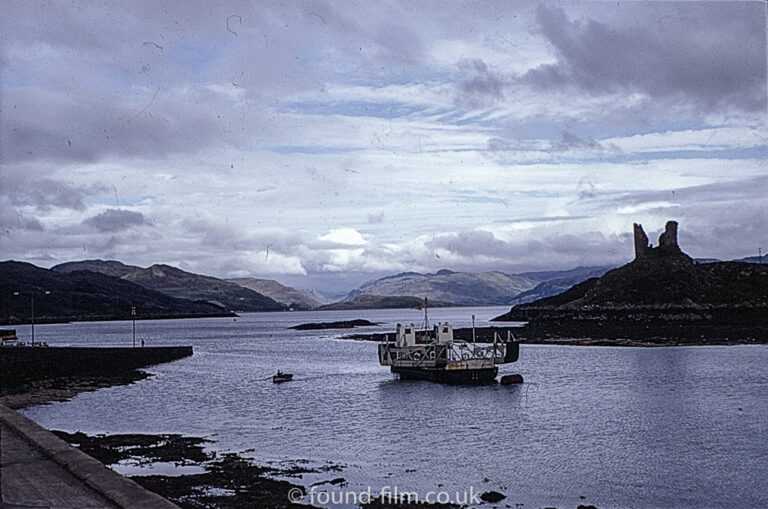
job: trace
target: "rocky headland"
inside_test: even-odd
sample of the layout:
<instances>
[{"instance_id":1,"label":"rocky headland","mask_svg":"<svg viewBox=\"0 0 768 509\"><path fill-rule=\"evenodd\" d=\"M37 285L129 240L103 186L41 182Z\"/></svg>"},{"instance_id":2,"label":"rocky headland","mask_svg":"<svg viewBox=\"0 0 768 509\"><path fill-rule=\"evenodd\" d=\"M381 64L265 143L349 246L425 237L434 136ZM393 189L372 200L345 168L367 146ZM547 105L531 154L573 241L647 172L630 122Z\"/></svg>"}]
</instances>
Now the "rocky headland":
<instances>
[{"instance_id":1,"label":"rocky headland","mask_svg":"<svg viewBox=\"0 0 768 509\"><path fill-rule=\"evenodd\" d=\"M602 277L589 279L558 295L515 306L507 313L493 321L523 321L527 323L518 333L530 342L561 342L565 340L616 341L656 344L719 344L768 342L768 266L737 262L697 263L680 249L677 238L678 223L669 221L656 247L651 246L641 225L634 224L635 259L626 265L607 272Z\"/></svg>"}]
</instances>

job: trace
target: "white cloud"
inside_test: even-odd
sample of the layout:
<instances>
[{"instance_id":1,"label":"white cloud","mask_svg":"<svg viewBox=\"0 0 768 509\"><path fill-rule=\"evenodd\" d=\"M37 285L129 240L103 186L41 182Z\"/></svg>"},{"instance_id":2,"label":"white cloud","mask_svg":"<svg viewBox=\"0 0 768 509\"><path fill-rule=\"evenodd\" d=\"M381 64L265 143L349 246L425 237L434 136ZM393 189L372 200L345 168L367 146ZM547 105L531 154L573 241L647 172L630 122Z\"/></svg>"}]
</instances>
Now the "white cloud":
<instances>
[{"instance_id":1,"label":"white cloud","mask_svg":"<svg viewBox=\"0 0 768 509\"><path fill-rule=\"evenodd\" d=\"M601 139L601 142L614 145L624 152L629 153L655 152L666 151L694 151L705 152L717 150L742 149L757 147L765 147L768 143L768 129L764 126L756 127L740 126L738 127L720 127L692 130L670 131L638 134L627 137Z\"/></svg>"},{"instance_id":2,"label":"white cloud","mask_svg":"<svg viewBox=\"0 0 768 509\"><path fill-rule=\"evenodd\" d=\"M319 240L335 244L347 246L364 246L369 243L360 232L352 228L340 228L336 229L333 229L329 232L323 235L318 236Z\"/></svg>"}]
</instances>

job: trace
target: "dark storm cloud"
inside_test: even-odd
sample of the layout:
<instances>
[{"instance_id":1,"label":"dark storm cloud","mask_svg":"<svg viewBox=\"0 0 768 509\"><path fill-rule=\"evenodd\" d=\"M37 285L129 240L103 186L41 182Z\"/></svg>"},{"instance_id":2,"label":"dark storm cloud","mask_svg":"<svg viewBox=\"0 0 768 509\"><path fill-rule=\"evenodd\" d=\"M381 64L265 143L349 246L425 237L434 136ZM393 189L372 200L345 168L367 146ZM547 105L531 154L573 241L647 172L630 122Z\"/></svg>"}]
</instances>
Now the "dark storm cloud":
<instances>
[{"instance_id":1,"label":"dark storm cloud","mask_svg":"<svg viewBox=\"0 0 768 509\"><path fill-rule=\"evenodd\" d=\"M10 106L4 114L5 119L0 126L0 145L5 163L38 160L77 162L95 162L109 156L152 158L180 152L194 152L214 141L227 127L211 113L205 114L180 102L161 89L140 93L141 102L130 101L125 97L111 97L96 93L87 99L83 97L78 100L49 91L26 89L6 91L4 102ZM210 94L198 91L192 99L199 104L205 104Z\"/></svg>"},{"instance_id":2,"label":"dark storm cloud","mask_svg":"<svg viewBox=\"0 0 768 509\"><path fill-rule=\"evenodd\" d=\"M764 2L681 2L677 4L659 3L635 3L621 9L623 19L611 24L588 19L570 20L562 8L545 6L538 7L537 17L542 33L555 49L559 61L532 69L522 77L522 81L545 88L574 86L594 94L622 91L643 93L654 98L671 98L679 96L708 107L733 106L748 112L766 108L765 7ZM627 19L636 19L635 24L627 25Z\"/></svg>"},{"instance_id":3,"label":"dark storm cloud","mask_svg":"<svg viewBox=\"0 0 768 509\"><path fill-rule=\"evenodd\" d=\"M241 250L270 250L288 252L302 243L301 234L280 230L264 230L257 233L245 231L240 227L230 223L228 218L218 217L202 217L195 215L182 219L180 226L185 234L201 240L207 246L233 246Z\"/></svg>"},{"instance_id":4,"label":"dark storm cloud","mask_svg":"<svg viewBox=\"0 0 768 509\"><path fill-rule=\"evenodd\" d=\"M3 85L0 148L4 163L35 160L74 162L96 162L112 157L153 159L253 141L273 129L274 113L265 111L291 93L322 88L322 83L352 72L361 80L365 75L388 73L393 66L403 69L414 67L425 58L421 32L401 20L407 14L396 7L366 7L371 17L355 18L356 7L340 7L322 2L271 5L244 1L228 2L226 6L215 3L162 2L138 1L127 4L105 6L82 1L74 4L51 2L9 4L0 22ZM337 65L327 65L330 57L338 57Z\"/></svg>"},{"instance_id":5,"label":"dark storm cloud","mask_svg":"<svg viewBox=\"0 0 768 509\"><path fill-rule=\"evenodd\" d=\"M509 256L510 246L505 242L496 238L493 233L481 230L467 230L455 234L439 236L427 243L427 247L431 250L443 249L462 256L473 257L471 256L483 255L503 258Z\"/></svg>"},{"instance_id":6,"label":"dark storm cloud","mask_svg":"<svg viewBox=\"0 0 768 509\"><path fill-rule=\"evenodd\" d=\"M562 133L561 139L557 142L553 143L552 150L565 151L577 149L581 149L602 150L603 148L601 144L592 139L579 137L572 133L566 131Z\"/></svg>"},{"instance_id":7,"label":"dark storm cloud","mask_svg":"<svg viewBox=\"0 0 768 509\"><path fill-rule=\"evenodd\" d=\"M36 232L41 232L45 230L41 222L35 218L26 216L15 210L13 210L9 207L2 207L0 210L0 228L6 232L21 230L21 231Z\"/></svg>"},{"instance_id":8,"label":"dark storm cloud","mask_svg":"<svg viewBox=\"0 0 768 509\"><path fill-rule=\"evenodd\" d=\"M142 214L138 212L121 209L109 209L95 216L88 218L83 221L84 225L92 227L103 233L106 232L117 232L129 229L136 226L146 225L150 224Z\"/></svg>"},{"instance_id":9,"label":"dark storm cloud","mask_svg":"<svg viewBox=\"0 0 768 509\"><path fill-rule=\"evenodd\" d=\"M440 251L444 256L440 259L431 261L432 265L437 268L448 259L454 260L453 267L469 270L503 270L509 272L518 272L532 266L565 268L577 266L612 264L625 259L629 254L630 234L606 235L600 232L588 231L578 234L561 233L550 228L539 236L504 240L497 238L493 233L482 230L468 230L455 234L441 235L425 244L430 251Z\"/></svg>"},{"instance_id":10,"label":"dark storm cloud","mask_svg":"<svg viewBox=\"0 0 768 509\"><path fill-rule=\"evenodd\" d=\"M469 75L459 82L456 100L458 105L471 108L489 106L503 99L505 82L501 74L492 71L481 58L461 60L458 64L459 69Z\"/></svg>"},{"instance_id":11,"label":"dark storm cloud","mask_svg":"<svg viewBox=\"0 0 768 509\"><path fill-rule=\"evenodd\" d=\"M38 212L47 211L54 207L81 211L85 209L84 200L89 197L106 193L110 189L105 185L100 183L84 186L75 185L62 180L47 178L35 178L34 174L36 170L21 168L20 170L6 171L0 176L0 196L4 197L10 206L30 206L35 208Z\"/></svg>"}]
</instances>

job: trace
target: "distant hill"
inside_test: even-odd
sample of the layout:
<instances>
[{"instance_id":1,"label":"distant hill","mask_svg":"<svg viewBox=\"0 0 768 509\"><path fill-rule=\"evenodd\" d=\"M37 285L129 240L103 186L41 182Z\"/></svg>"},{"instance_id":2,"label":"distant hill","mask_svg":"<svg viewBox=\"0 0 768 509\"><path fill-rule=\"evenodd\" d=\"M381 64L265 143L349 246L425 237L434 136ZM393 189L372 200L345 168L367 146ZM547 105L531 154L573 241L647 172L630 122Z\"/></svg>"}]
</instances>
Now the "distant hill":
<instances>
[{"instance_id":1,"label":"distant hill","mask_svg":"<svg viewBox=\"0 0 768 509\"><path fill-rule=\"evenodd\" d=\"M760 264L768 264L768 255L764 255L762 256L754 256L744 257L739 259L729 260L735 262L749 263ZM694 261L698 263L712 263L723 262L724 260L713 258L695 258Z\"/></svg>"},{"instance_id":2,"label":"distant hill","mask_svg":"<svg viewBox=\"0 0 768 509\"><path fill-rule=\"evenodd\" d=\"M284 310L285 306L266 296L237 284L211 277L190 273L168 265L154 265L148 268L131 272L123 276L124 279L175 297L207 302L236 311L277 311Z\"/></svg>"},{"instance_id":3,"label":"distant hill","mask_svg":"<svg viewBox=\"0 0 768 509\"><path fill-rule=\"evenodd\" d=\"M89 260L80 262L70 262L58 265L51 269L56 272L68 272L84 270L98 273L113 274L122 279L173 297L199 302L206 302L228 311L277 311L284 310L286 306L266 296L237 284L208 276L199 275L166 265L154 265L146 269L127 265L114 261Z\"/></svg>"},{"instance_id":4,"label":"distant hill","mask_svg":"<svg viewBox=\"0 0 768 509\"><path fill-rule=\"evenodd\" d=\"M521 292L531 289L540 281L517 275L511 275L500 272L485 272L473 273L442 270L434 274L424 274L408 272L382 278L363 285L349 294L345 300L350 300L361 295L400 296L406 295L422 297L428 297L430 301L439 301L455 303L457 305L494 305L509 304Z\"/></svg>"},{"instance_id":5,"label":"distant hill","mask_svg":"<svg viewBox=\"0 0 768 509\"><path fill-rule=\"evenodd\" d=\"M252 278L235 278L226 280L255 291L272 299L294 310L306 310L315 308L321 305L322 303L299 290L285 286L276 281L272 280Z\"/></svg>"},{"instance_id":6,"label":"distant hill","mask_svg":"<svg viewBox=\"0 0 768 509\"><path fill-rule=\"evenodd\" d=\"M611 266L593 266L587 267L581 266L566 270L555 270L526 272L518 274L531 279L542 281L548 281L557 279L572 278L577 278L582 277L586 274L590 274L598 270L602 270L606 271L612 268L617 268L613 265Z\"/></svg>"},{"instance_id":7,"label":"distant hill","mask_svg":"<svg viewBox=\"0 0 768 509\"><path fill-rule=\"evenodd\" d=\"M520 304L535 301L547 297L557 295L567 290L573 286L587 279L601 276L614 267L605 266L603 267L580 267L565 271L554 271L520 274L533 278L541 278L546 279L530 290L521 293L515 297L511 304Z\"/></svg>"},{"instance_id":8,"label":"distant hill","mask_svg":"<svg viewBox=\"0 0 768 509\"><path fill-rule=\"evenodd\" d=\"M752 256L739 259L733 261L739 262L759 264L768 264L768 255L764 255L760 256Z\"/></svg>"},{"instance_id":9,"label":"distant hill","mask_svg":"<svg viewBox=\"0 0 768 509\"><path fill-rule=\"evenodd\" d=\"M397 309L420 308L424 305L424 298L407 296L360 295L351 300L339 302L318 307L317 310L352 310L375 309ZM451 307L457 305L441 301L434 301L430 299L428 303L429 307Z\"/></svg>"},{"instance_id":10,"label":"distant hill","mask_svg":"<svg viewBox=\"0 0 768 509\"><path fill-rule=\"evenodd\" d=\"M539 333L580 337L584 335L618 337L665 335L671 337L724 337L759 333L768 323L768 266L739 262L698 263L682 252L677 244L677 224L670 221L656 248L649 247L642 227L636 224L636 259L619 268L608 271L602 277L589 279L574 286L561 294L514 306L508 313L493 320L530 321L529 328Z\"/></svg>"},{"instance_id":11,"label":"distant hill","mask_svg":"<svg viewBox=\"0 0 768 509\"><path fill-rule=\"evenodd\" d=\"M121 262L113 260L84 260L80 261L66 262L55 266L50 269L56 272L72 272L78 270L84 270L103 274L120 278L129 273L136 270L142 269L137 266L127 265Z\"/></svg>"},{"instance_id":12,"label":"distant hill","mask_svg":"<svg viewBox=\"0 0 768 509\"><path fill-rule=\"evenodd\" d=\"M321 291L316 289L308 288L297 288L295 289L308 297L320 303L321 305L333 303L343 299L345 296L344 292L343 294Z\"/></svg>"},{"instance_id":13,"label":"distant hill","mask_svg":"<svg viewBox=\"0 0 768 509\"><path fill-rule=\"evenodd\" d=\"M7 323L28 323L30 319L30 292L35 294L35 318L37 322L131 319L131 307L136 307L138 318L169 318L223 316L232 316L229 312L211 304L174 298L119 278L88 271L78 271L63 273L41 268L28 263L12 261L0 262L0 321ZM13 292L22 292L18 297Z\"/></svg>"}]
</instances>

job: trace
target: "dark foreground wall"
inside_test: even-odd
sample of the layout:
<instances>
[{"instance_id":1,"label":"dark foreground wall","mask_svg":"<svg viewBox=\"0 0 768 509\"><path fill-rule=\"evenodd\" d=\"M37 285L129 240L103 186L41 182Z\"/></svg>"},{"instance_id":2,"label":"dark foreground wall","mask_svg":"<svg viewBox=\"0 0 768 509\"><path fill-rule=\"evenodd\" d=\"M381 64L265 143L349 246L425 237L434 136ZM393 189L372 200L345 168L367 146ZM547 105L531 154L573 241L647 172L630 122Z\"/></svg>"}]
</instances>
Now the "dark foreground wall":
<instances>
[{"instance_id":1,"label":"dark foreground wall","mask_svg":"<svg viewBox=\"0 0 768 509\"><path fill-rule=\"evenodd\" d=\"M52 379L71 376L108 375L175 360L193 355L192 346L170 347L103 348L69 347L14 347L0 347L0 388L9 388L40 379Z\"/></svg>"}]
</instances>

